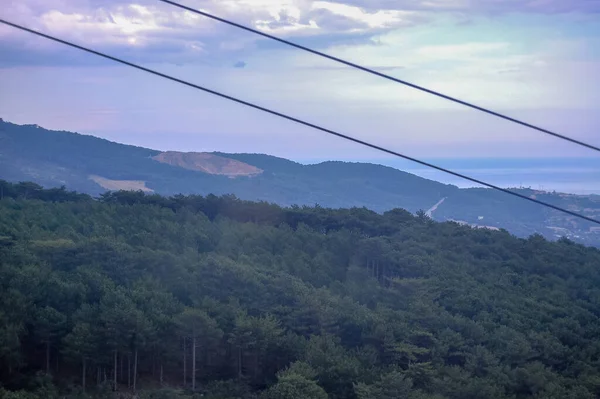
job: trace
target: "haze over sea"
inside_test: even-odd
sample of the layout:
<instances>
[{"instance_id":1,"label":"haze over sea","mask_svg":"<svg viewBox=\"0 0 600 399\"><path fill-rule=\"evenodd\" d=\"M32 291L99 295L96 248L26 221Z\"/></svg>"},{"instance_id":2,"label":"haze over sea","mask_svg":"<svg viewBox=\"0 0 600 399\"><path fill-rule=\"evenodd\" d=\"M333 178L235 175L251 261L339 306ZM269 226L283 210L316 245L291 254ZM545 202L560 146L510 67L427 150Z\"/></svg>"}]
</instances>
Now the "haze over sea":
<instances>
[{"instance_id":1,"label":"haze over sea","mask_svg":"<svg viewBox=\"0 0 600 399\"><path fill-rule=\"evenodd\" d=\"M515 158L453 158L429 159L427 161L465 175L503 187L528 187L541 190L562 192L583 195L600 194L600 158L537 158L533 159ZM389 159L380 159L363 160L359 162L368 162L390 166L419 176L464 188L477 186L473 183L408 161ZM324 160L301 160L302 163L316 163Z\"/></svg>"}]
</instances>

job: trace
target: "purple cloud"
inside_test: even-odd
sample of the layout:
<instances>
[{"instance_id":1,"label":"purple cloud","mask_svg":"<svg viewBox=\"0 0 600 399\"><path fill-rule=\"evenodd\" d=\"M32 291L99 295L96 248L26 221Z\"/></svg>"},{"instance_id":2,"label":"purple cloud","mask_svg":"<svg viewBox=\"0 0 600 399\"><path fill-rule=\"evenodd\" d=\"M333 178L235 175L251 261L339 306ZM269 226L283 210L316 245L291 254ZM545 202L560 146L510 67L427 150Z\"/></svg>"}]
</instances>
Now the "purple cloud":
<instances>
[{"instance_id":1,"label":"purple cloud","mask_svg":"<svg viewBox=\"0 0 600 399\"><path fill-rule=\"evenodd\" d=\"M443 11L453 11L468 12L472 14L479 13L499 13L503 12L520 13L531 13L548 14L578 12L587 13L596 13L600 12L600 0L345 0L344 3L353 5L370 10L399 10L397 9L410 10Z\"/></svg>"},{"instance_id":2,"label":"purple cloud","mask_svg":"<svg viewBox=\"0 0 600 399\"><path fill-rule=\"evenodd\" d=\"M198 63L231 65L231 58L241 58L258 46L273 46L258 37L155 0L80 0L75 2L66 0L7 0L3 5L3 17L11 21L119 56L125 56L134 61L148 63L156 62L177 64ZM450 12L456 15L507 12L562 13L577 11L591 13L600 11L600 0L354 0L332 1L310 0L287 0L279 3L263 0L180 0L185 4L284 37L292 37L317 48L336 43L352 44L369 42L373 37L394 29L425 23L437 12ZM43 40L5 26L0 26L0 51L8 56L0 58L0 66L29 65L97 64L101 61L91 59L88 55L78 54Z\"/></svg>"},{"instance_id":3,"label":"purple cloud","mask_svg":"<svg viewBox=\"0 0 600 399\"><path fill-rule=\"evenodd\" d=\"M229 62L232 52L238 57L243 56L242 52L254 49L261 38L178 8L153 0L143 0L136 4L128 0L113 0L109 1L89 0L70 2L63 0L9 0L3 11L3 17L13 22L119 56L128 55L130 59L140 62L183 63L198 62L202 63ZM214 0L185 2L191 6L207 10L221 16L282 36L322 37L324 41L333 36L339 44L341 36L349 40L367 40L373 35L392 28L413 23L408 16L403 14L401 19L389 13L387 21L380 26L369 25L369 14L355 8L353 18L331 11L329 3L292 0L281 6L274 6L269 2L250 3L243 0L227 3ZM59 65L65 62L49 54L67 58L70 63L82 64L97 63L89 60L89 56L66 55L70 52L47 41L5 26L0 26L0 49L12 57L2 57L0 65L39 64ZM36 55L48 55L35 61Z\"/></svg>"}]
</instances>

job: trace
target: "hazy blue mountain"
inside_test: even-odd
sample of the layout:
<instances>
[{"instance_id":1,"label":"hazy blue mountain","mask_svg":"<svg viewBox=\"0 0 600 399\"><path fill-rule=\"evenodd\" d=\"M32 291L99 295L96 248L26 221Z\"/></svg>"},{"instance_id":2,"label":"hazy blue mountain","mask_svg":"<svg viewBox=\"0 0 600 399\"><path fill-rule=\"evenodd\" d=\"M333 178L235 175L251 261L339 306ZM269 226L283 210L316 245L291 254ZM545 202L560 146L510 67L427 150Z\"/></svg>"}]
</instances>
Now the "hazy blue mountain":
<instances>
[{"instance_id":1,"label":"hazy blue mountain","mask_svg":"<svg viewBox=\"0 0 600 399\"><path fill-rule=\"evenodd\" d=\"M108 190L142 190L167 195L182 194L233 194L243 199L268 201L284 205L320 205L334 208L365 207L381 212L396 208L404 208L411 212L426 211L439 204L430 214L435 220L454 220L463 223L494 228L504 228L519 236L526 236L537 232L552 238L564 236L589 244L600 245L600 232L593 225L505 194L487 189L460 189L454 186L426 179L389 167L373 164L329 161L313 165L304 165L289 160L263 154L189 153L166 152L116 143L91 136L61 131L51 131L35 125L18 125L0 120L0 179L11 181L31 181L46 187L65 186L70 189L97 195ZM577 196L522 189L521 193L600 219L600 196Z\"/></svg>"}]
</instances>

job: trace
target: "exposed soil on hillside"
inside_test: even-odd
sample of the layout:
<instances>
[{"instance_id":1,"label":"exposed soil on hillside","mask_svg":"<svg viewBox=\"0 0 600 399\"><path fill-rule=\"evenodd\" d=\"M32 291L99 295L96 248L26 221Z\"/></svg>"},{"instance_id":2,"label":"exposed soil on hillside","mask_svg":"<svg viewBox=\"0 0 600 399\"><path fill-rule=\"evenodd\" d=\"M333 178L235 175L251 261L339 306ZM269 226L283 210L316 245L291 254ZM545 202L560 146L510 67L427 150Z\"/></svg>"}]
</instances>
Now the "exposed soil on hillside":
<instances>
[{"instance_id":1,"label":"exposed soil on hillside","mask_svg":"<svg viewBox=\"0 0 600 399\"><path fill-rule=\"evenodd\" d=\"M92 175L88 177L102 187L108 190L115 191L121 190L132 191L155 192L146 186L144 181L128 180L112 180L101 177L101 176Z\"/></svg>"},{"instance_id":2,"label":"exposed soil on hillside","mask_svg":"<svg viewBox=\"0 0 600 399\"><path fill-rule=\"evenodd\" d=\"M261 174L263 170L248 164L236 160L207 153L196 153L192 152L188 153L171 151L161 153L151 158L157 161L174 166L215 175L222 175L231 177L246 176L255 176Z\"/></svg>"}]
</instances>

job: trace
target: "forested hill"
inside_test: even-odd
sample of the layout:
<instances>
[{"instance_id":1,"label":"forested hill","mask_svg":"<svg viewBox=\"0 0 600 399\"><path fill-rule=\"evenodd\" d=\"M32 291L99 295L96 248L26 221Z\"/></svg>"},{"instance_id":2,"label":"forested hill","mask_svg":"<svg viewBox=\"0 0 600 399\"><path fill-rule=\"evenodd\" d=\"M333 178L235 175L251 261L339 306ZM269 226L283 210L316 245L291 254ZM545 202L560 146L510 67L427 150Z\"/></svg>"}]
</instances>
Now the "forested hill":
<instances>
[{"instance_id":1,"label":"forested hill","mask_svg":"<svg viewBox=\"0 0 600 399\"><path fill-rule=\"evenodd\" d=\"M304 165L284 159L262 154L192 153L166 152L116 143L94 137L74 133L48 130L36 125L18 125L0 120L0 178L11 182L32 181L47 188L65 186L69 189L97 196L108 190L137 190L164 195L184 194L215 195L233 194L242 199L273 202L283 206L317 204L332 208L366 207L380 213L399 207L414 213L421 209L426 211L439 204L431 216L437 221L454 220L467 224L506 229L522 238L537 233L553 239L564 236L585 244L600 246L600 229L587 222L489 189L460 189L381 165L341 162L326 162L315 165ZM525 190L518 190L522 195L532 196L555 205L596 218L600 218L600 196L581 196Z\"/></svg>"},{"instance_id":2,"label":"forested hill","mask_svg":"<svg viewBox=\"0 0 600 399\"><path fill-rule=\"evenodd\" d=\"M246 202L230 196L162 196L131 192L113 192L96 199L62 189L42 190L35 186L3 184L0 216L0 398L110 398L136 390L140 398L357 399L593 399L600 394L600 251L565 240L550 242L538 236L520 240L504 231L473 229L453 223L436 223L424 215L395 210L380 214L361 208L335 210L319 207L281 207L265 203Z\"/></svg>"}]
</instances>

